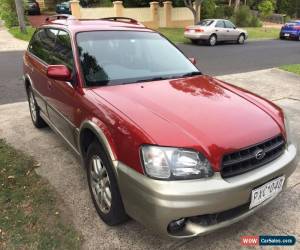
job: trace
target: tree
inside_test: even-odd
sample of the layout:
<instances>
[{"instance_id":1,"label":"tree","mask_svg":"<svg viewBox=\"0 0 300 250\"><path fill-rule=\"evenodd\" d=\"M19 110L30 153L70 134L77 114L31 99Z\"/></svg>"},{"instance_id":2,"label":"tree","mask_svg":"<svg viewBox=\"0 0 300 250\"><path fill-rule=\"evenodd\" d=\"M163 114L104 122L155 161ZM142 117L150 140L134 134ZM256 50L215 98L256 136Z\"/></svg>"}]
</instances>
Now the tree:
<instances>
[{"instance_id":1,"label":"tree","mask_svg":"<svg viewBox=\"0 0 300 250\"><path fill-rule=\"evenodd\" d=\"M298 17L300 17L300 1L298 0L277 0L277 4L276 2L278 13L285 14L289 15L289 16L297 18Z\"/></svg>"},{"instance_id":2,"label":"tree","mask_svg":"<svg viewBox=\"0 0 300 250\"><path fill-rule=\"evenodd\" d=\"M263 1L259 3L258 8L260 15L263 19L265 19L271 15L274 11L274 2L271 0L263 0Z\"/></svg>"},{"instance_id":3,"label":"tree","mask_svg":"<svg viewBox=\"0 0 300 250\"><path fill-rule=\"evenodd\" d=\"M240 4L240 0L235 0L235 4L234 9L235 11L239 8Z\"/></svg>"},{"instance_id":4,"label":"tree","mask_svg":"<svg viewBox=\"0 0 300 250\"><path fill-rule=\"evenodd\" d=\"M11 0L0 0L0 19L4 21L5 22L5 26L9 28L18 25L18 21L17 17L16 10L15 2Z\"/></svg>"},{"instance_id":5,"label":"tree","mask_svg":"<svg viewBox=\"0 0 300 250\"><path fill-rule=\"evenodd\" d=\"M215 0L203 0L201 7L201 18L204 19L215 18L216 6Z\"/></svg>"},{"instance_id":6,"label":"tree","mask_svg":"<svg viewBox=\"0 0 300 250\"><path fill-rule=\"evenodd\" d=\"M194 24L195 24L199 21L200 17L200 8L203 1L204 0L183 0L186 7L193 13L194 19Z\"/></svg>"},{"instance_id":7,"label":"tree","mask_svg":"<svg viewBox=\"0 0 300 250\"><path fill-rule=\"evenodd\" d=\"M22 33L27 33L26 28L24 13L23 1L21 0L15 0L16 10L18 18L19 26Z\"/></svg>"}]
</instances>

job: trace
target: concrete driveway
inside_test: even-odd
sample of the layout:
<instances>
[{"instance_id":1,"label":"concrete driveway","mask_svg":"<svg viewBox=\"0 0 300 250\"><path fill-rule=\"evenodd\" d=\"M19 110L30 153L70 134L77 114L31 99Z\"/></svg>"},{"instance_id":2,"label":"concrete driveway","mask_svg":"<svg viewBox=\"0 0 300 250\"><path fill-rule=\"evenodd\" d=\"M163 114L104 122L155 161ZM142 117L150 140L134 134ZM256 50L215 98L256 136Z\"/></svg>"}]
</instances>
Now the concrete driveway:
<instances>
[{"instance_id":1,"label":"concrete driveway","mask_svg":"<svg viewBox=\"0 0 300 250\"><path fill-rule=\"evenodd\" d=\"M154 233L134 221L130 221L124 225L117 227L108 227L99 219L92 204L89 194L84 170L80 166L77 160L60 138L49 129L38 130L32 126L26 101L12 104L0 105L0 137L5 139L16 148L23 150L33 156L42 165L37 169L37 173L48 179L64 200L66 205L71 213L75 226L82 234L84 238L84 249L114 249L118 248L133 249L240 249L240 236L247 235L294 235L299 241L300 235L300 175L299 164L296 171L290 178L287 189L283 192L272 202L254 215L241 222L206 236L185 240L170 240L162 239ZM290 115L291 125L294 131L294 139L300 143L300 77L275 69L224 76L219 78L251 90L274 101L283 108ZM298 249L296 244L292 249Z\"/></svg>"}]
</instances>

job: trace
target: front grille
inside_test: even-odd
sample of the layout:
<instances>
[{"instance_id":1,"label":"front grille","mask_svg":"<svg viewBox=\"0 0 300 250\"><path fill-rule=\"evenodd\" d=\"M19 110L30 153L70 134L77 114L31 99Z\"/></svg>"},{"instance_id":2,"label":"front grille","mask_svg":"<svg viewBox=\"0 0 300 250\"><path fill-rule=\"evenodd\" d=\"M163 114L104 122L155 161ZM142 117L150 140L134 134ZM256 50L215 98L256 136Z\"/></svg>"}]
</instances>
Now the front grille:
<instances>
[{"instance_id":1,"label":"front grille","mask_svg":"<svg viewBox=\"0 0 300 250\"><path fill-rule=\"evenodd\" d=\"M252 170L272 161L278 157L283 153L285 146L285 141L282 135L279 135L275 137L267 140L263 142L240 150L226 155L223 158L222 162L221 175L225 178L235 176ZM256 154L260 153L260 156L265 155L261 158Z\"/></svg>"}]
</instances>

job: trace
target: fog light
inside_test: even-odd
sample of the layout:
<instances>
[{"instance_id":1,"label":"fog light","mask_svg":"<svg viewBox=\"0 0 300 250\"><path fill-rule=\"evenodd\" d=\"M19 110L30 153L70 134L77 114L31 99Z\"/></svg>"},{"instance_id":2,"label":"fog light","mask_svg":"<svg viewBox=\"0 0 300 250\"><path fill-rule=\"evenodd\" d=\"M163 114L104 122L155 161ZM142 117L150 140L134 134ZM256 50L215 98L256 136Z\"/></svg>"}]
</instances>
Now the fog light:
<instances>
[{"instance_id":1,"label":"fog light","mask_svg":"<svg viewBox=\"0 0 300 250\"><path fill-rule=\"evenodd\" d=\"M175 233L180 231L184 228L186 221L186 219L184 218L180 218L182 219L175 220L169 223L168 228L168 232L171 233Z\"/></svg>"}]
</instances>

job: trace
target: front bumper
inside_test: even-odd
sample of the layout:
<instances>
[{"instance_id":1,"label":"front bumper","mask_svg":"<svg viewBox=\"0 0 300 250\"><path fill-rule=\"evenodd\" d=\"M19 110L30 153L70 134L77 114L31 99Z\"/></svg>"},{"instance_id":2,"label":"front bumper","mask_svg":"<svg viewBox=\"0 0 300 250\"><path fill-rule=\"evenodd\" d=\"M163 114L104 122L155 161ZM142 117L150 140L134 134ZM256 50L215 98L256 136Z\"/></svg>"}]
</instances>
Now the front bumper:
<instances>
[{"instance_id":1,"label":"front bumper","mask_svg":"<svg viewBox=\"0 0 300 250\"><path fill-rule=\"evenodd\" d=\"M212 178L206 179L174 181L165 181L155 180L138 173L127 166L119 162L117 169L117 175L119 186L125 209L129 216L162 235L180 238L192 237L210 232L234 223L248 216L270 201L270 199L266 201L262 204L250 210L248 208L243 212L222 222L209 225L201 225L188 219L185 227L181 232L174 234L170 234L167 229L170 222L182 218L189 218L195 216L219 213L239 207L249 203L252 190L274 178L284 175L287 179L296 168L296 147L291 145L285 150L284 154L272 162L264 166L241 175L232 177L224 180L218 172Z\"/></svg>"}]
</instances>

